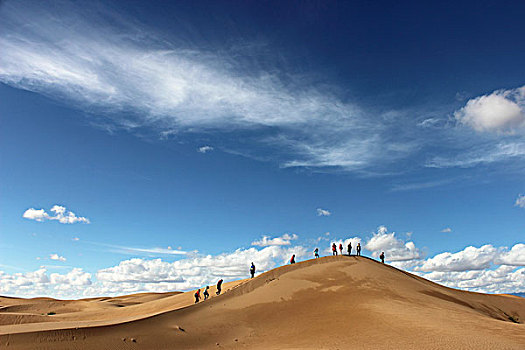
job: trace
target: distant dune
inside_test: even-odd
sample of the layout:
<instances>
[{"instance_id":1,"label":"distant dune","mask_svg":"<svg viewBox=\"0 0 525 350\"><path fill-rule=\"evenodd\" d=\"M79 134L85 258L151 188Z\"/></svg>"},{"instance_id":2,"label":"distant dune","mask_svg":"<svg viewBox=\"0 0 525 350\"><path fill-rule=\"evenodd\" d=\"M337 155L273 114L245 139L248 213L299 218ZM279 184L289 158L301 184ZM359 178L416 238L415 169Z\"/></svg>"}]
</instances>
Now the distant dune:
<instances>
[{"instance_id":1,"label":"distant dune","mask_svg":"<svg viewBox=\"0 0 525 350\"><path fill-rule=\"evenodd\" d=\"M0 349L7 349L305 349L488 349L525 349L525 299L508 295L488 295L451 289L364 257L339 256L323 258L280 267L252 279L225 283L222 295L216 296L214 287L210 289L211 299L194 305L193 292L181 293L148 293L110 298L98 298L64 301L47 298L24 299L0 297Z\"/></svg>"}]
</instances>

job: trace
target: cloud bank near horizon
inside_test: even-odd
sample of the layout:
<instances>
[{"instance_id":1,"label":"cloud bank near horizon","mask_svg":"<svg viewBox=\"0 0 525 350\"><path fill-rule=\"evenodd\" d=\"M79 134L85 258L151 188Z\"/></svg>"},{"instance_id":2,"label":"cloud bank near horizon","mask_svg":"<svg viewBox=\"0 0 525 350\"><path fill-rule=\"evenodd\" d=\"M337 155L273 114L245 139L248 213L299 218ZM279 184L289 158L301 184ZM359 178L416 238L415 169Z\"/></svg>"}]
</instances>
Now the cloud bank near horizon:
<instances>
[{"instance_id":1,"label":"cloud bank near horizon","mask_svg":"<svg viewBox=\"0 0 525 350\"><path fill-rule=\"evenodd\" d=\"M157 258L133 258L121 261L117 265L101 269L93 273L87 272L80 268L74 268L66 273L49 273L47 268L43 267L35 271L9 274L0 270L0 294L16 296L50 296L62 298L73 298L134 293L139 292L163 292L177 290L189 290L213 284L220 278L231 280L246 278L251 261L255 263L258 274L287 263L291 255L295 254L298 261L313 258L313 247L308 248L303 244L292 245L292 241L300 239L297 235L286 234L279 237L264 236L261 240L253 242L254 247L240 248L232 252L213 255L191 254L172 262ZM525 290L525 244L517 243L509 249L505 247L495 247L489 244L478 247L470 246L459 252L444 252L428 258L424 258L424 253L411 241L406 241L396 236L395 232L389 232L386 227L381 226L366 240L359 237L340 239L323 240L326 249L320 246L322 252L327 255L331 255L330 243L343 244L345 252L348 244L352 244L354 254L357 243L361 243L365 250L363 254L377 258L381 251L385 252L387 263L449 287L481 292L496 293L520 292ZM56 259L62 258L56 253Z\"/></svg>"}]
</instances>

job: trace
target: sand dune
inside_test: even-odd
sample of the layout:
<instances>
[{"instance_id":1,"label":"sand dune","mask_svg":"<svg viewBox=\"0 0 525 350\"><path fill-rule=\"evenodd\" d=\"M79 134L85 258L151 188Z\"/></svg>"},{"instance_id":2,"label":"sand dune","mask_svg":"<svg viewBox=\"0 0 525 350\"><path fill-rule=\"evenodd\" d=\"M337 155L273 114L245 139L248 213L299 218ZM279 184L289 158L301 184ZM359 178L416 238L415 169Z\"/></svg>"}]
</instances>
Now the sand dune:
<instances>
[{"instance_id":1,"label":"sand dune","mask_svg":"<svg viewBox=\"0 0 525 350\"><path fill-rule=\"evenodd\" d=\"M525 299L506 295L490 295L454 290L364 257L339 256L307 261L274 269L253 279L225 283L223 295L216 296L212 287L210 300L193 305L193 293L147 293L111 298L95 298L71 301L63 301L46 298L24 299L0 297L0 347L10 349L210 349L231 348L262 349L525 349Z\"/></svg>"}]
</instances>

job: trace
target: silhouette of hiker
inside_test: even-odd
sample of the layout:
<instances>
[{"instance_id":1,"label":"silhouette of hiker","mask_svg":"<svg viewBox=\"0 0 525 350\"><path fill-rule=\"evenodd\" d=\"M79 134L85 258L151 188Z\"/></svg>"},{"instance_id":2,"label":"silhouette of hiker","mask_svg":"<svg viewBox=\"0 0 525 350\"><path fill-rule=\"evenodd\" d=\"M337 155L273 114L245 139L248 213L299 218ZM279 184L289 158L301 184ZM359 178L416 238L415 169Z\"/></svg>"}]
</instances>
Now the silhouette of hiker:
<instances>
[{"instance_id":1,"label":"silhouette of hiker","mask_svg":"<svg viewBox=\"0 0 525 350\"><path fill-rule=\"evenodd\" d=\"M384 260L385 256L383 251L379 257L380 258L382 263L384 264Z\"/></svg>"},{"instance_id":2,"label":"silhouette of hiker","mask_svg":"<svg viewBox=\"0 0 525 350\"><path fill-rule=\"evenodd\" d=\"M295 254L293 254L290 260L290 264L295 264Z\"/></svg>"},{"instance_id":3,"label":"silhouette of hiker","mask_svg":"<svg viewBox=\"0 0 525 350\"><path fill-rule=\"evenodd\" d=\"M194 297L195 295L195 303L198 303L200 300L200 289L199 289L195 292Z\"/></svg>"},{"instance_id":4,"label":"silhouette of hiker","mask_svg":"<svg viewBox=\"0 0 525 350\"><path fill-rule=\"evenodd\" d=\"M314 256L315 258L319 258L319 254L318 253L319 249L316 247L314 251Z\"/></svg>"},{"instance_id":5,"label":"silhouette of hiker","mask_svg":"<svg viewBox=\"0 0 525 350\"><path fill-rule=\"evenodd\" d=\"M343 255L343 246L341 242L339 245L340 254Z\"/></svg>"},{"instance_id":6,"label":"silhouette of hiker","mask_svg":"<svg viewBox=\"0 0 525 350\"><path fill-rule=\"evenodd\" d=\"M209 295L208 289L209 291L209 286L206 286L203 294L204 296L204 300L208 300L206 299L210 296Z\"/></svg>"},{"instance_id":7,"label":"silhouette of hiker","mask_svg":"<svg viewBox=\"0 0 525 350\"><path fill-rule=\"evenodd\" d=\"M352 249L351 241L348 245L348 255L351 255Z\"/></svg>"},{"instance_id":8,"label":"silhouette of hiker","mask_svg":"<svg viewBox=\"0 0 525 350\"><path fill-rule=\"evenodd\" d=\"M223 279L220 279L217 284L217 290L216 294L219 295L220 295L223 281Z\"/></svg>"},{"instance_id":9,"label":"silhouette of hiker","mask_svg":"<svg viewBox=\"0 0 525 350\"><path fill-rule=\"evenodd\" d=\"M256 269L254 263L252 262L250 269L251 278L254 278L255 271Z\"/></svg>"},{"instance_id":10,"label":"silhouette of hiker","mask_svg":"<svg viewBox=\"0 0 525 350\"><path fill-rule=\"evenodd\" d=\"M360 256L361 254L361 247L359 242L356 247L356 250L357 254L355 255Z\"/></svg>"},{"instance_id":11,"label":"silhouette of hiker","mask_svg":"<svg viewBox=\"0 0 525 350\"><path fill-rule=\"evenodd\" d=\"M337 248L335 243L333 243L332 246L332 251L333 255L337 255Z\"/></svg>"}]
</instances>

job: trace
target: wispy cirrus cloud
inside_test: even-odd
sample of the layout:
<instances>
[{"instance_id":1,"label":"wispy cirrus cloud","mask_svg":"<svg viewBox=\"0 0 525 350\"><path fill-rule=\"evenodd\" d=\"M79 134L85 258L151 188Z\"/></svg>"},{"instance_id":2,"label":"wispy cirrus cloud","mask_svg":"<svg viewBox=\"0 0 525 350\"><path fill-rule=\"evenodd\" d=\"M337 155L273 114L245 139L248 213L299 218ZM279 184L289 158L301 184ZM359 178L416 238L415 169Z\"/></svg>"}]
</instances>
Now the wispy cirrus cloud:
<instances>
[{"instance_id":1,"label":"wispy cirrus cloud","mask_svg":"<svg viewBox=\"0 0 525 350\"><path fill-rule=\"evenodd\" d=\"M262 146L275 150L275 160L285 167L336 168L352 171L365 169L373 164L376 168L407 156L414 150L413 146L397 137L393 138L388 126L378 118L369 118L359 106L338 97L336 87L319 87L304 74L298 75L280 71L278 66L262 69L262 65L254 64L247 66L240 63L241 53L225 50L219 55L213 55L204 50L181 44L181 40L170 42L138 23L99 5L95 14L66 1L53 13L45 6L37 2L22 1L5 4L0 11L0 19L3 23L0 35L0 44L3 48L0 81L11 86L40 93L71 104L75 107L102 112L112 124L130 129L145 127L153 129L164 135L185 131L242 132L260 130L262 135L253 139L253 149Z\"/></svg>"}]
</instances>

